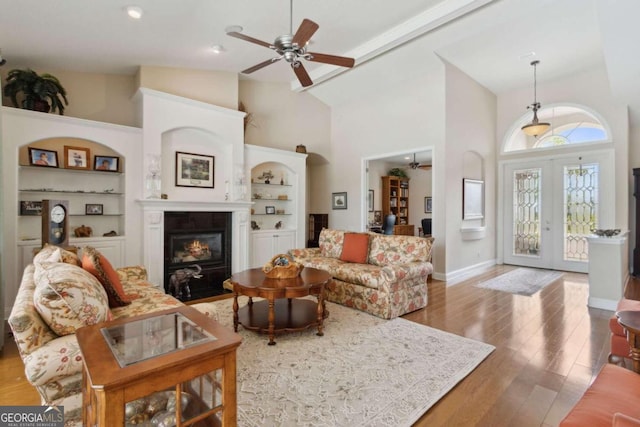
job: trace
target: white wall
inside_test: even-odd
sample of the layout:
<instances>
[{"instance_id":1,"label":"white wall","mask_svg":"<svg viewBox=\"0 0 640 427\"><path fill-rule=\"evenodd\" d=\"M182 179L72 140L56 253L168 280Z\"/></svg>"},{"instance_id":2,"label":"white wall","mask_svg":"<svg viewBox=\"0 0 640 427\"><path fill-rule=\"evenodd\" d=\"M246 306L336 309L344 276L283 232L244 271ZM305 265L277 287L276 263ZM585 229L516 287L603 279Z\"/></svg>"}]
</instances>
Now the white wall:
<instances>
[{"instance_id":1,"label":"white wall","mask_svg":"<svg viewBox=\"0 0 640 427\"><path fill-rule=\"evenodd\" d=\"M361 203L365 198L362 192L368 190L362 181L364 174L361 162L362 158L417 148L423 149L427 146L435 146L434 163L444 156L444 67L438 67L429 73L413 79L401 82L391 87L378 88L367 96L354 98L349 102L333 108L331 119L332 135L330 145L323 147L320 153L329 160L329 164L314 169L315 192L325 198L333 192L347 191L348 195L348 210L328 210L330 227L339 229L360 230L363 213L367 207ZM444 227L436 239L436 246L444 247ZM435 270L443 272L445 267L440 259L434 258ZM438 194L442 197L444 193L443 187ZM328 199L321 207L331 203Z\"/></svg>"},{"instance_id":2,"label":"white wall","mask_svg":"<svg viewBox=\"0 0 640 427\"><path fill-rule=\"evenodd\" d=\"M444 180L444 185L435 185L436 190L446 190L442 198L434 198L435 218L446 218L445 222L434 219L434 228L439 231L444 223L446 240L446 273L448 278L471 266L494 262L496 255L495 211L496 199L495 191L496 183L496 133L495 129L496 117L496 98L494 94L482 86L451 64L445 63L446 71L446 139L444 168L435 168L436 174ZM471 150L478 154L484 162L485 200L485 217L482 224L471 224L475 226L484 225L486 229L484 237L476 240L465 240L460 230L468 225L462 218L462 178L479 178L477 169L470 169L467 159L467 153ZM438 215L444 211L444 216ZM440 161L433 164L440 165Z\"/></svg>"},{"instance_id":3,"label":"white wall","mask_svg":"<svg viewBox=\"0 0 640 427\"><path fill-rule=\"evenodd\" d=\"M241 80L239 86L239 99L244 105L248 113L252 114L252 123L246 128L245 142L255 145L294 151L298 144L306 145L307 152L320 152L322 147L329 144L331 124L331 115L329 107L308 93L304 92L298 93L291 91L288 83L270 83Z\"/></svg>"}]
</instances>

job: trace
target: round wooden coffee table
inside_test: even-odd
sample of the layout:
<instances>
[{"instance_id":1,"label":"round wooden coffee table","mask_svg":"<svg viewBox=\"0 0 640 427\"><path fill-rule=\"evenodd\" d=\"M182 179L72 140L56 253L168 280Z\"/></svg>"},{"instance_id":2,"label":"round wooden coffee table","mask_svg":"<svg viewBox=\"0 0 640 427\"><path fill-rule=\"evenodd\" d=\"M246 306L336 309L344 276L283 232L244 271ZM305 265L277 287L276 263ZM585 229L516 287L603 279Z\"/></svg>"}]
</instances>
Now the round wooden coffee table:
<instances>
[{"instance_id":1,"label":"round wooden coffee table","mask_svg":"<svg viewBox=\"0 0 640 427\"><path fill-rule=\"evenodd\" d=\"M633 370L638 373L640 373L640 311L620 311L615 314L618 318L618 323L622 326L625 331L630 348L630 356L633 362Z\"/></svg>"},{"instance_id":2,"label":"round wooden coffee table","mask_svg":"<svg viewBox=\"0 0 640 427\"><path fill-rule=\"evenodd\" d=\"M279 333L299 331L317 325L317 336L323 336L323 321L328 315L325 305L324 296L324 288L332 279L330 274L325 271L313 268L304 268L298 277L287 279L277 279L267 278L261 268L255 268L233 274L230 281L233 286L234 298L233 306L234 316L234 329L237 333L239 323L243 328L269 334L269 345L275 345L274 336ZM237 301L240 295L249 296L249 302L244 306L240 308ZM317 296L317 302L309 299L298 299L310 295ZM260 297L266 299L254 303L252 297Z\"/></svg>"}]
</instances>

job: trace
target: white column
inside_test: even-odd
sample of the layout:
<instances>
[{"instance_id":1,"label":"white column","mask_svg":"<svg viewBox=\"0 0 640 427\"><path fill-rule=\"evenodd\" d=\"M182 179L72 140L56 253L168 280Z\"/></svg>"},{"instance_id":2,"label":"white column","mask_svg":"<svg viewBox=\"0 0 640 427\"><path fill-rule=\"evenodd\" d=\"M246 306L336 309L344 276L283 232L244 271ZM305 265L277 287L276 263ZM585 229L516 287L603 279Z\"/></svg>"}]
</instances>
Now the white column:
<instances>
[{"instance_id":1,"label":"white column","mask_svg":"<svg viewBox=\"0 0 640 427\"><path fill-rule=\"evenodd\" d=\"M628 247L628 231L617 236L609 237L592 236L587 238L589 245L589 290L588 307L615 311L618 302L623 296L625 286L629 278Z\"/></svg>"}]
</instances>

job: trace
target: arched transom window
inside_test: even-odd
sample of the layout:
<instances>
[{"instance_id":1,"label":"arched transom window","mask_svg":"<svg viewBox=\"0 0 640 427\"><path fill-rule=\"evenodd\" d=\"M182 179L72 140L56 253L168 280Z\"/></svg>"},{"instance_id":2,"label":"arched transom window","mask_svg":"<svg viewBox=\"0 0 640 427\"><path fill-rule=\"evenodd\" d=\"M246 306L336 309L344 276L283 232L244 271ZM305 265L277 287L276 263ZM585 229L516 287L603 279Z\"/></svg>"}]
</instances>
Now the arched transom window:
<instances>
[{"instance_id":1,"label":"arched transom window","mask_svg":"<svg viewBox=\"0 0 640 427\"><path fill-rule=\"evenodd\" d=\"M570 145L600 142L611 142L610 133L606 124L597 114L582 107L570 105L556 105L542 108L538 111L539 122L550 122L551 126L543 135L533 136L528 136L521 130L522 126L531 121L532 113L524 114L519 121L513 125L511 132L505 140L503 152L506 153L525 150L548 149L558 148Z\"/></svg>"}]
</instances>

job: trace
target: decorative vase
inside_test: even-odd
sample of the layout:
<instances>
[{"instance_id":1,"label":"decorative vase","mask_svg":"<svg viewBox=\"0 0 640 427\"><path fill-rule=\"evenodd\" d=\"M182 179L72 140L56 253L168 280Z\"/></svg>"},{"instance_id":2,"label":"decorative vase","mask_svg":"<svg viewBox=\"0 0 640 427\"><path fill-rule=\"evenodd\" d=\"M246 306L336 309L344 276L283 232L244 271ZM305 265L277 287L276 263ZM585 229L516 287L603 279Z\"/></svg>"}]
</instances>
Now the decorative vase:
<instances>
[{"instance_id":1,"label":"decorative vase","mask_svg":"<svg viewBox=\"0 0 640 427\"><path fill-rule=\"evenodd\" d=\"M149 162L148 169L149 173L145 176L145 188L148 199L161 199L161 186L160 163L160 156L156 155L149 155Z\"/></svg>"}]
</instances>

